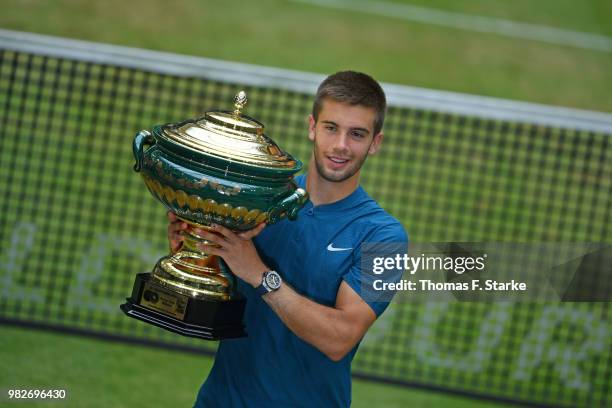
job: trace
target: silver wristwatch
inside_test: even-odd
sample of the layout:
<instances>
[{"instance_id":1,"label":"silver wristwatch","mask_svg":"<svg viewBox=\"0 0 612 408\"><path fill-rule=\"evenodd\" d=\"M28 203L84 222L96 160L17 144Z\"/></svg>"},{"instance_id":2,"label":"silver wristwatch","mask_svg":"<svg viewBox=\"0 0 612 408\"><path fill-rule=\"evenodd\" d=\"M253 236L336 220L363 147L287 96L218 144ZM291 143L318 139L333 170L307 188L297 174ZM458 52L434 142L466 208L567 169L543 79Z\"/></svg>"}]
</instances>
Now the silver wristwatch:
<instances>
[{"instance_id":1,"label":"silver wristwatch","mask_svg":"<svg viewBox=\"0 0 612 408\"><path fill-rule=\"evenodd\" d=\"M275 291L279 289L282 283L282 279L278 273L278 272L271 270L264 273L262 277L262 282L259 286L255 288L259 295L264 295L270 292Z\"/></svg>"}]
</instances>

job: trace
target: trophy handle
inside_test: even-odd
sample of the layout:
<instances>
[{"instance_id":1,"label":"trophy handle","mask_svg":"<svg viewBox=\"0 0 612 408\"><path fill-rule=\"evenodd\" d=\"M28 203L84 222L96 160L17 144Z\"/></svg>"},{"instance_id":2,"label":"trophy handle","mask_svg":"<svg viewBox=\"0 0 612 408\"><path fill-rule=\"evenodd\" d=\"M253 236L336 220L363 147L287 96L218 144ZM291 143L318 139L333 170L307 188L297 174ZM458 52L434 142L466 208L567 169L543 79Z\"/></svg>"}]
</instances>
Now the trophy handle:
<instances>
[{"instance_id":1,"label":"trophy handle","mask_svg":"<svg viewBox=\"0 0 612 408\"><path fill-rule=\"evenodd\" d=\"M287 197L282 201L276 207L270 211L269 218L269 223L276 223L281 217L285 212L290 220L296 220L299 210L301 209L308 198L308 194L303 188L297 188L294 193Z\"/></svg>"},{"instance_id":2,"label":"trophy handle","mask_svg":"<svg viewBox=\"0 0 612 408\"><path fill-rule=\"evenodd\" d=\"M141 170L144 151L144 146L149 146L155 144L155 139L149 131L145 130L141 130L135 137L133 143L133 152L136 162L134 165L134 171L138 172Z\"/></svg>"}]
</instances>

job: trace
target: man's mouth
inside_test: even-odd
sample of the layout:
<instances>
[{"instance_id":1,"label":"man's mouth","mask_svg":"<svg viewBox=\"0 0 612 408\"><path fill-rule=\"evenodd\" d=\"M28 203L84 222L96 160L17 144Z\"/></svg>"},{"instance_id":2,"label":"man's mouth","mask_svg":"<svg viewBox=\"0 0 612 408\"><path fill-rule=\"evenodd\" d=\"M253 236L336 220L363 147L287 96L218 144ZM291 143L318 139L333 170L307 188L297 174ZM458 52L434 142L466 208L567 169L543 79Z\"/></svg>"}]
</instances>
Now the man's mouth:
<instances>
[{"instance_id":1,"label":"man's mouth","mask_svg":"<svg viewBox=\"0 0 612 408\"><path fill-rule=\"evenodd\" d=\"M349 159L344 159L332 156L330 156L329 159L334 162L337 163L342 164L347 162L348 160Z\"/></svg>"},{"instance_id":2,"label":"man's mouth","mask_svg":"<svg viewBox=\"0 0 612 408\"><path fill-rule=\"evenodd\" d=\"M339 170L343 168L349 160L349 159L337 157L338 156L327 156L327 157L329 161L330 162L329 167L334 170Z\"/></svg>"}]
</instances>

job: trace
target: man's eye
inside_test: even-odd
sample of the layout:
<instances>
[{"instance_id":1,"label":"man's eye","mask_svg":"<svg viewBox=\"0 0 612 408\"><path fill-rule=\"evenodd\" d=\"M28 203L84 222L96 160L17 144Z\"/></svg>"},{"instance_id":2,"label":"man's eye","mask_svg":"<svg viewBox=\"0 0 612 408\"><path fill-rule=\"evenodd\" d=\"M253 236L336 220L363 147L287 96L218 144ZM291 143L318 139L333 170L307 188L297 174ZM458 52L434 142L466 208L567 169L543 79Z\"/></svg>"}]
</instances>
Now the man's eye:
<instances>
[{"instance_id":1,"label":"man's eye","mask_svg":"<svg viewBox=\"0 0 612 408\"><path fill-rule=\"evenodd\" d=\"M363 138L364 136L365 135L359 132L352 132L352 136L356 138Z\"/></svg>"},{"instance_id":2,"label":"man's eye","mask_svg":"<svg viewBox=\"0 0 612 408\"><path fill-rule=\"evenodd\" d=\"M337 129L333 126L326 126L325 129L329 131L334 131Z\"/></svg>"}]
</instances>

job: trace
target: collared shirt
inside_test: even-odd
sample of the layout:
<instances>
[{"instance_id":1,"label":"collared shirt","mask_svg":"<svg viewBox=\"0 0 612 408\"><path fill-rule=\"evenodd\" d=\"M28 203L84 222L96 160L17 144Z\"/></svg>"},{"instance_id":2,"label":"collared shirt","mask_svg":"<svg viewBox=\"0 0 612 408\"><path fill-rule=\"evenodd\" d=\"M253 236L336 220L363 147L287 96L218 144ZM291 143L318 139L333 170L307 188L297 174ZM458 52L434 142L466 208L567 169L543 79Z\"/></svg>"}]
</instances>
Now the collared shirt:
<instances>
[{"instance_id":1,"label":"collared shirt","mask_svg":"<svg viewBox=\"0 0 612 408\"><path fill-rule=\"evenodd\" d=\"M292 407L296 406L317 407L349 406L351 399L350 366L358 345L341 360L335 363L314 347L302 340L289 330L275 313L255 291L253 287L238 279L238 290L248 298L244 317L248 337L221 341L212 370L200 390L196 403L196 407ZM382 301L364 295L361 287L363 278L360 255L362 244L368 242L402 243L406 249L408 238L401 224L382 209L360 186L352 194L334 203L314 206L309 201L300 212L297 221L283 220L276 224L267 226L254 241L263 262L282 276L283 280L300 294L320 304L333 307L340 284L344 280L360 295L378 316L386 309L389 298ZM306 180L305 176L296 177L297 184L303 188ZM393 275L384 279L397 281L401 276Z\"/></svg>"}]
</instances>

